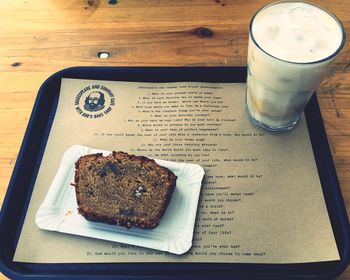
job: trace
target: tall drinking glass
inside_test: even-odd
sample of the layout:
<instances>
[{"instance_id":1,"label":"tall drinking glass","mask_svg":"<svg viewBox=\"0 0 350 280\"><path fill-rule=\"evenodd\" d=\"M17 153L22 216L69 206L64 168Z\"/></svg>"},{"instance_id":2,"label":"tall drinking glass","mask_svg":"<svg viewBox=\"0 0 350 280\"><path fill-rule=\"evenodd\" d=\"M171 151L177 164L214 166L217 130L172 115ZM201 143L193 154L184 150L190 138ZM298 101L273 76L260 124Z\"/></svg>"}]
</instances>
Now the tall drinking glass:
<instances>
[{"instance_id":1,"label":"tall drinking glass","mask_svg":"<svg viewBox=\"0 0 350 280\"><path fill-rule=\"evenodd\" d=\"M328 11L312 3L301 1L282 1L270 4L260 9L253 17L250 23L249 32L247 89L246 100L246 108L250 119L254 125L272 133L284 132L294 128L310 98L318 86L327 75L334 60L345 44L345 31L339 19Z\"/></svg>"}]
</instances>

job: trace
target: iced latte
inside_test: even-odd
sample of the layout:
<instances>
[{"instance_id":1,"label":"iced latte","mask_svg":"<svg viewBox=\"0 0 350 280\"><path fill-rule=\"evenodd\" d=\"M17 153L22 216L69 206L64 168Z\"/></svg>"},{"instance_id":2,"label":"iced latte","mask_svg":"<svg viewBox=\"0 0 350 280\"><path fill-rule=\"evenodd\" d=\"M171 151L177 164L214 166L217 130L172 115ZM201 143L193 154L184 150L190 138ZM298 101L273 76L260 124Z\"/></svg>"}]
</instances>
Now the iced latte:
<instances>
[{"instance_id":1,"label":"iced latte","mask_svg":"<svg viewBox=\"0 0 350 280\"><path fill-rule=\"evenodd\" d=\"M250 119L255 125L273 133L290 130L296 125L304 108L317 87L327 74L333 61L342 48L345 42L345 33L339 20L332 14L316 5L306 2L284 1L270 4L264 7L256 13L250 24L248 55L248 68L246 106Z\"/></svg>"}]
</instances>

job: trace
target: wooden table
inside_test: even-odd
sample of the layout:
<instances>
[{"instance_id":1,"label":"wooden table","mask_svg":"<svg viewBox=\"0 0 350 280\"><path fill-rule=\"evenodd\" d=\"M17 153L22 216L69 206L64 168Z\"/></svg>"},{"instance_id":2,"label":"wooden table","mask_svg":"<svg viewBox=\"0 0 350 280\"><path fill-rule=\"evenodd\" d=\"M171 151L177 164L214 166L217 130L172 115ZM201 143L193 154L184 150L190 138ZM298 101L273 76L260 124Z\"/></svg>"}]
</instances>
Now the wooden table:
<instances>
[{"instance_id":1,"label":"wooden table","mask_svg":"<svg viewBox=\"0 0 350 280\"><path fill-rule=\"evenodd\" d=\"M0 206L4 197L38 89L45 79L60 69L73 66L233 66L246 64L248 33L248 25L251 17L258 8L271 1L258 0L254 1L238 0L179 0L175 1L105 0L73 0L69 1L53 0L1 0L0 5L0 51L1 55L0 68ZM350 213L350 43L348 38L345 48L337 59L333 69L318 90L318 97L348 214ZM314 0L336 14L342 21L348 34L350 34L350 0L338 1ZM350 267L338 279L350 279ZM100 52L109 52L109 58L99 58ZM7 279L2 274L0 279Z\"/></svg>"}]
</instances>

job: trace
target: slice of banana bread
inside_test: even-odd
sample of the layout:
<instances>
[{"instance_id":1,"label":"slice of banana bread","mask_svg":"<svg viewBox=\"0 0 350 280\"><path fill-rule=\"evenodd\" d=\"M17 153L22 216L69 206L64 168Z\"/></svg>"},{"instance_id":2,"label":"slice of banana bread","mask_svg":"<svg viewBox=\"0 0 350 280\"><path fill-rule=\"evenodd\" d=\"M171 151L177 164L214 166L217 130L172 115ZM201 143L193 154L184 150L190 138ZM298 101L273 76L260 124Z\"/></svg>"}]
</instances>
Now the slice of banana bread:
<instances>
[{"instance_id":1,"label":"slice of banana bread","mask_svg":"<svg viewBox=\"0 0 350 280\"><path fill-rule=\"evenodd\" d=\"M157 164L154 160L141 156L130 155L123 152L113 152L108 156L104 157L101 153L96 154L86 155L79 158L75 164L75 181L73 185L75 189L79 213L89 220L130 227L153 228L157 226L166 209L176 185L177 178L171 170Z\"/></svg>"}]
</instances>

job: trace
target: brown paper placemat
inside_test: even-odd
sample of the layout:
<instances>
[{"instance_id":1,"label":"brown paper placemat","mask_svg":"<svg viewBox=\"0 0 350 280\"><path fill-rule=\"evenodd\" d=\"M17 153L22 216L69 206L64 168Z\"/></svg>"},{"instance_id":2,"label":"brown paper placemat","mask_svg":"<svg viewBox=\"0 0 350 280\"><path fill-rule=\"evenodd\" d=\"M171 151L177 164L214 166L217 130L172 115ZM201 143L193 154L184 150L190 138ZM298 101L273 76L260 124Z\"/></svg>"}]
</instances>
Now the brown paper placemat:
<instances>
[{"instance_id":1,"label":"brown paper placemat","mask_svg":"<svg viewBox=\"0 0 350 280\"><path fill-rule=\"evenodd\" d=\"M88 262L227 262L254 263L296 263L338 260L339 256L326 208L304 117L294 130L284 135L268 135L250 125L244 110L245 84L193 83L140 83L67 79L63 79L57 110L14 259L20 261L37 263ZM95 239L42 230L35 225L35 215L46 194L59 166L62 155L66 149L75 144L79 144L106 150L120 150L134 154L181 162L191 162L200 164L206 172L199 204L192 249L183 255L178 256L163 252Z\"/></svg>"}]
</instances>

